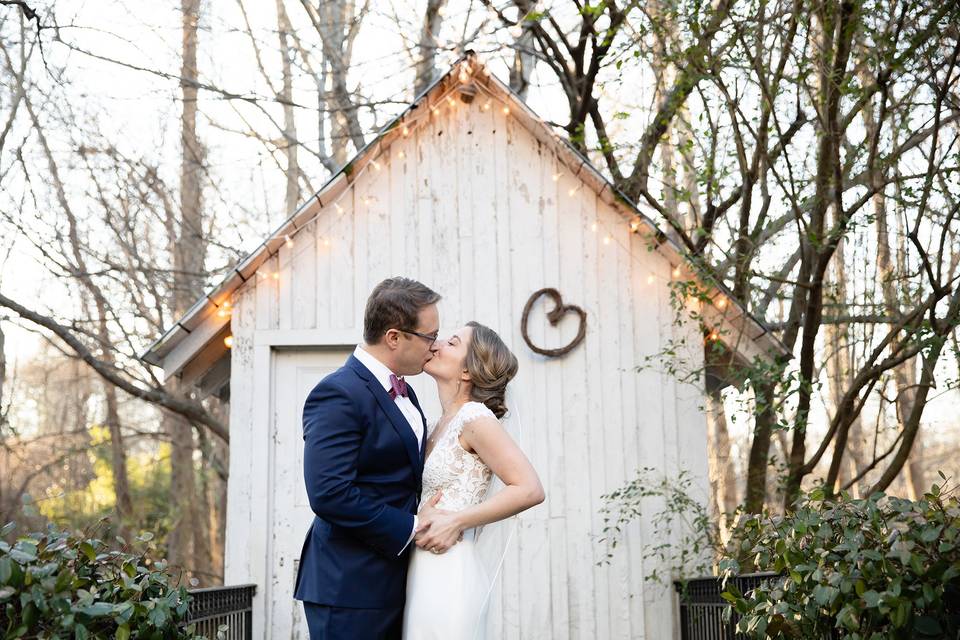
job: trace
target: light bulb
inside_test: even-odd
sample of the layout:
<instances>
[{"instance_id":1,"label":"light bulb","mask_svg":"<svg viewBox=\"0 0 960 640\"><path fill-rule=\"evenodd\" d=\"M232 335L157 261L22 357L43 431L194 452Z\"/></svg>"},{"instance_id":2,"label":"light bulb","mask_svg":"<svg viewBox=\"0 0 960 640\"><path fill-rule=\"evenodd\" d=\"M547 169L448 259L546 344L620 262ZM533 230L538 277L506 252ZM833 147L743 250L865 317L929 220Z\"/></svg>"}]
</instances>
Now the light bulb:
<instances>
[{"instance_id":1,"label":"light bulb","mask_svg":"<svg viewBox=\"0 0 960 640\"><path fill-rule=\"evenodd\" d=\"M678 266L674 268L672 273L674 277L678 277L681 275L681 271L679 266Z\"/></svg>"},{"instance_id":2,"label":"light bulb","mask_svg":"<svg viewBox=\"0 0 960 640\"><path fill-rule=\"evenodd\" d=\"M485 111L489 110L491 107L491 101L488 100L483 106L482 109Z\"/></svg>"},{"instance_id":3,"label":"light bulb","mask_svg":"<svg viewBox=\"0 0 960 640\"><path fill-rule=\"evenodd\" d=\"M647 278L647 284L653 284L655 280L654 275L650 274Z\"/></svg>"},{"instance_id":4,"label":"light bulb","mask_svg":"<svg viewBox=\"0 0 960 640\"><path fill-rule=\"evenodd\" d=\"M374 166L375 170L380 171L381 167L380 163L375 160L371 160L371 164Z\"/></svg>"},{"instance_id":5,"label":"light bulb","mask_svg":"<svg viewBox=\"0 0 960 640\"><path fill-rule=\"evenodd\" d=\"M510 113L510 109L508 106L504 106L502 110L503 114L505 115L509 115Z\"/></svg>"},{"instance_id":6,"label":"light bulb","mask_svg":"<svg viewBox=\"0 0 960 640\"><path fill-rule=\"evenodd\" d=\"M272 278L275 280L279 280L280 275L278 271L276 271L272 273Z\"/></svg>"},{"instance_id":7,"label":"light bulb","mask_svg":"<svg viewBox=\"0 0 960 640\"><path fill-rule=\"evenodd\" d=\"M293 247L293 243L294 244L292 239L289 235L285 235L285 243L288 248L289 248Z\"/></svg>"},{"instance_id":8,"label":"light bulb","mask_svg":"<svg viewBox=\"0 0 960 640\"><path fill-rule=\"evenodd\" d=\"M632 220L630 224L631 231L635 233L639 230L640 223L636 220Z\"/></svg>"},{"instance_id":9,"label":"light bulb","mask_svg":"<svg viewBox=\"0 0 960 640\"><path fill-rule=\"evenodd\" d=\"M724 309L727 305L727 300L723 297L719 297L716 302L716 306L720 309Z\"/></svg>"},{"instance_id":10,"label":"light bulb","mask_svg":"<svg viewBox=\"0 0 960 640\"><path fill-rule=\"evenodd\" d=\"M558 172L552 175L552 177L554 182L560 181L559 180L562 175L563 175L562 172Z\"/></svg>"},{"instance_id":11,"label":"light bulb","mask_svg":"<svg viewBox=\"0 0 960 640\"><path fill-rule=\"evenodd\" d=\"M410 131L408 126L404 125L402 128L402 134L405 138L409 135Z\"/></svg>"},{"instance_id":12,"label":"light bulb","mask_svg":"<svg viewBox=\"0 0 960 640\"><path fill-rule=\"evenodd\" d=\"M405 153L403 150L399 150L397 153L397 155L400 159L404 159L405 157Z\"/></svg>"},{"instance_id":13,"label":"light bulb","mask_svg":"<svg viewBox=\"0 0 960 640\"><path fill-rule=\"evenodd\" d=\"M234 343L234 339L232 335L229 335L224 338L224 344L228 349L232 347Z\"/></svg>"},{"instance_id":14,"label":"light bulb","mask_svg":"<svg viewBox=\"0 0 960 640\"><path fill-rule=\"evenodd\" d=\"M608 235L603 238L603 242L605 245L609 245L611 241L611 237Z\"/></svg>"}]
</instances>

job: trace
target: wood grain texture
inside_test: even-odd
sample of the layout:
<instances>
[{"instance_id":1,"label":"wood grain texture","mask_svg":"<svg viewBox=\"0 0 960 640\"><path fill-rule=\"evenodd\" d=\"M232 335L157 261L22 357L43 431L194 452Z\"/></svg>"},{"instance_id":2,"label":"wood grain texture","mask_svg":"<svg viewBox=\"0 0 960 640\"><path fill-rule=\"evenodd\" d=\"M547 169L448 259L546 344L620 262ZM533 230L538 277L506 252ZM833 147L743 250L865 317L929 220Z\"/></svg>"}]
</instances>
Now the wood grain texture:
<instances>
[{"instance_id":1,"label":"wood grain texture","mask_svg":"<svg viewBox=\"0 0 960 640\"><path fill-rule=\"evenodd\" d=\"M421 280L441 293L441 326L445 333L474 318L500 332L521 361L513 389L521 401L525 448L545 484L547 502L525 514L505 565L503 584L492 607L494 638L672 638L674 631L672 591L644 582L643 543L656 543L648 517L630 525L609 566L603 564L601 497L632 478L637 466L650 466L673 475L683 468L706 480L706 428L697 387L676 382L658 367L635 369L673 339L686 338L692 358L700 347L696 327L673 327L668 285L671 264L630 231L627 214L581 183L555 153L515 119L476 101L443 110L379 153L380 171L367 167L337 204L327 203L316 220L294 236L294 247L283 246L234 296L233 336L245 346L233 350L231 425L233 447L228 505L227 572L229 582L270 582L269 594L258 592L258 618L289 634L297 625L286 603L290 569L270 566L278 552L264 532L270 524L290 521L271 511L304 487L269 466L297 455L290 438L277 436L277 452L265 458L271 433L289 436L291 425L276 425L275 391L304 383L280 378L296 368L272 370L271 343L293 352L360 341L366 295L381 278L400 274ZM543 287L557 287L567 303L583 306L589 317L585 341L562 359L545 358L528 350L520 335L520 314L531 293ZM576 320L551 327L545 318L551 304L544 299L531 309L530 334L537 344L563 346L577 333ZM661 505L655 499L644 502L645 514Z\"/></svg>"}]
</instances>

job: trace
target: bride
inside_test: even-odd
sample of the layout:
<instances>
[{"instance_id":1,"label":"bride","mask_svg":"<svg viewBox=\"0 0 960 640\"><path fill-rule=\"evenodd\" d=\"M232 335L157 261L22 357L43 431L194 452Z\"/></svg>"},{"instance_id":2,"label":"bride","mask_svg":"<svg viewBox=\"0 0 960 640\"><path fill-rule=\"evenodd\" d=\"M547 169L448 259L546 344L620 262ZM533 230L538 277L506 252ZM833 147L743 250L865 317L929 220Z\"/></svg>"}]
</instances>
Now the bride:
<instances>
[{"instance_id":1,"label":"bride","mask_svg":"<svg viewBox=\"0 0 960 640\"><path fill-rule=\"evenodd\" d=\"M423 370L436 380L443 414L429 432L423 474L423 502L418 517L416 544L409 566L402 638L409 640L484 638L488 600L497 572L486 568L478 548L478 527L501 521L544 501L544 492L534 468L501 422L507 412L505 397L507 385L517 372L517 360L494 330L472 321L444 341L438 341L433 357ZM485 500L495 477L505 485ZM503 559L497 552L496 563Z\"/></svg>"}]
</instances>

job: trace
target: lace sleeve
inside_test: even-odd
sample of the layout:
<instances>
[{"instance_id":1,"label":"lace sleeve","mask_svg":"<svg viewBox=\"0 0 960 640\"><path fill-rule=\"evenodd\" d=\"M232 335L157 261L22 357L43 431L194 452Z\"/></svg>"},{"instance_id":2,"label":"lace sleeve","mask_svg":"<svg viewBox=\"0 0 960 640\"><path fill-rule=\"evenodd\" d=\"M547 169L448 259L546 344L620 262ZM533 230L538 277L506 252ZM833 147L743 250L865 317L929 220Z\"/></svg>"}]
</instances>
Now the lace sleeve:
<instances>
[{"instance_id":1,"label":"lace sleeve","mask_svg":"<svg viewBox=\"0 0 960 640\"><path fill-rule=\"evenodd\" d=\"M497 420L495 414L487 407L483 403L471 401L465 404L461 410L460 417L457 425L457 433L462 432L464 425L476 419L483 417L489 417Z\"/></svg>"}]
</instances>

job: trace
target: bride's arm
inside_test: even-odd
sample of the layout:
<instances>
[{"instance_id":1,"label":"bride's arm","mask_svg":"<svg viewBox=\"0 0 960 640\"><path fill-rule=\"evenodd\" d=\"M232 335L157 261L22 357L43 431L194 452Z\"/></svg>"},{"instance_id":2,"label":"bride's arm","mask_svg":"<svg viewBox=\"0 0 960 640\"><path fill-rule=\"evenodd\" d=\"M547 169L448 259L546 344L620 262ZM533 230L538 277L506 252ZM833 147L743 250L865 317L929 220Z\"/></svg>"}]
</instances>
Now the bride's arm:
<instances>
[{"instance_id":1,"label":"bride's arm","mask_svg":"<svg viewBox=\"0 0 960 640\"><path fill-rule=\"evenodd\" d=\"M460 438L466 449L477 454L481 459L503 482L506 486L495 495L479 504L459 512L446 512L436 515L428 532L417 544L422 548L444 551L454 544L463 530L502 520L543 502L545 495L538 475L523 452L497 420L487 417L481 417L464 425Z\"/></svg>"}]
</instances>

